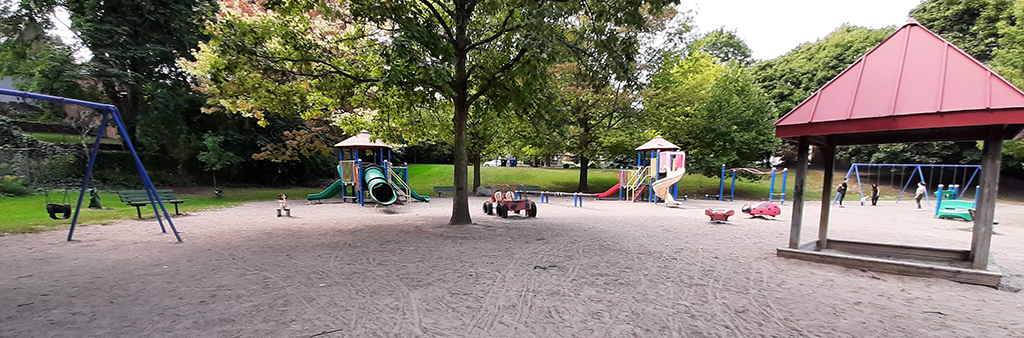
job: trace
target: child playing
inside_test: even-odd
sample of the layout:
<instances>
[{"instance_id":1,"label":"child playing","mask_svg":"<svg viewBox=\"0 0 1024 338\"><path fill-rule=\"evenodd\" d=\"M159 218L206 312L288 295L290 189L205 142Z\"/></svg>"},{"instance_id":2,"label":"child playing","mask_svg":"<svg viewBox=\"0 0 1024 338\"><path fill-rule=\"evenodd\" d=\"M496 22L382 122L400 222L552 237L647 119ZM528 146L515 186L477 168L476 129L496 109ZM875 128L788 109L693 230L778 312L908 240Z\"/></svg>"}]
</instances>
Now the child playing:
<instances>
[{"instance_id":1,"label":"child playing","mask_svg":"<svg viewBox=\"0 0 1024 338\"><path fill-rule=\"evenodd\" d=\"M924 198L927 193L926 185L925 182L919 182L917 189L915 193L915 198L917 205L917 209L921 209L921 202L922 198Z\"/></svg>"},{"instance_id":2,"label":"child playing","mask_svg":"<svg viewBox=\"0 0 1024 338\"><path fill-rule=\"evenodd\" d=\"M877 184L872 184L871 201L871 205L875 207L880 196L880 192Z\"/></svg>"},{"instance_id":3,"label":"child playing","mask_svg":"<svg viewBox=\"0 0 1024 338\"><path fill-rule=\"evenodd\" d=\"M843 204L848 187L848 178L844 178L843 182L841 183L837 189L837 191L839 194L839 198L838 202L840 207L844 207Z\"/></svg>"}]
</instances>

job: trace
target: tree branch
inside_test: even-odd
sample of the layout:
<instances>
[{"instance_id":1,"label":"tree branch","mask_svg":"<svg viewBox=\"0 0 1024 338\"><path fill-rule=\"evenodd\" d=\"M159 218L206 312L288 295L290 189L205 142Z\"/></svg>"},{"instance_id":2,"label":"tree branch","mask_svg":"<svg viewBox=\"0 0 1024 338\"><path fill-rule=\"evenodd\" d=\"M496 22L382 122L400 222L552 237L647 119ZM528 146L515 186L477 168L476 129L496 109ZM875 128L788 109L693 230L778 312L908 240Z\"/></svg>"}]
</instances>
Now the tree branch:
<instances>
[{"instance_id":1,"label":"tree branch","mask_svg":"<svg viewBox=\"0 0 1024 338\"><path fill-rule=\"evenodd\" d=\"M526 47L520 49L518 53L510 60L495 72L490 79L488 79L478 91L469 98L468 102L470 105L490 90L493 85L499 77L510 70L520 61L527 51Z\"/></svg>"},{"instance_id":2,"label":"tree branch","mask_svg":"<svg viewBox=\"0 0 1024 338\"><path fill-rule=\"evenodd\" d=\"M439 23L442 27L445 32L446 36L450 43L454 44L455 40L455 36L452 30L447 23L442 17L434 5L430 0L420 0L420 2L427 6L430 10L435 18ZM445 8L445 12L450 16L452 15L451 11Z\"/></svg>"},{"instance_id":3,"label":"tree branch","mask_svg":"<svg viewBox=\"0 0 1024 338\"><path fill-rule=\"evenodd\" d=\"M324 73L315 74L285 70L287 72L297 76L320 77L328 75L339 75L349 79L358 83L369 83L383 81L379 78L365 78L354 75L334 65L321 60L297 58L280 57L272 56L263 56L256 54L257 57L276 62L309 63L320 64L333 69Z\"/></svg>"},{"instance_id":4,"label":"tree branch","mask_svg":"<svg viewBox=\"0 0 1024 338\"><path fill-rule=\"evenodd\" d=\"M491 42L507 33L518 29L522 27L522 25L518 25L508 29L507 25L514 11L510 9L507 13L500 26L498 31L491 36L470 45L466 50L472 50L478 47L486 44Z\"/></svg>"}]
</instances>

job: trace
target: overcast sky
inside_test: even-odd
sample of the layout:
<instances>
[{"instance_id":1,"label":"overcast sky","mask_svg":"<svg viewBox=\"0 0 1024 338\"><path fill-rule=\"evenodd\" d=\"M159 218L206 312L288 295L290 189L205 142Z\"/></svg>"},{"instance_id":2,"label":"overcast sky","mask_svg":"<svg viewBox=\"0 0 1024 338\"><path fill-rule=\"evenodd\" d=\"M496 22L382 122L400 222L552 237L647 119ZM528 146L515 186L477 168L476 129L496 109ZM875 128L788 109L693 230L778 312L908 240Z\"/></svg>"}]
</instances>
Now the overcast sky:
<instances>
[{"instance_id":1,"label":"overcast sky","mask_svg":"<svg viewBox=\"0 0 1024 338\"><path fill-rule=\"evenodd\" d=\"M753 57L760 60L771 59L784 54L801 43L816 40L828 34L844 23L875 28L891 25L902 25L907 21L909 11L921 3L921 0L863 0L859 1L839 0L693 0L683 0L683 8L696 10L694 22L700 31L708 31L723 27L736 31L737 35L745 40L753 52Z\"/></svg>"}]
</instances>

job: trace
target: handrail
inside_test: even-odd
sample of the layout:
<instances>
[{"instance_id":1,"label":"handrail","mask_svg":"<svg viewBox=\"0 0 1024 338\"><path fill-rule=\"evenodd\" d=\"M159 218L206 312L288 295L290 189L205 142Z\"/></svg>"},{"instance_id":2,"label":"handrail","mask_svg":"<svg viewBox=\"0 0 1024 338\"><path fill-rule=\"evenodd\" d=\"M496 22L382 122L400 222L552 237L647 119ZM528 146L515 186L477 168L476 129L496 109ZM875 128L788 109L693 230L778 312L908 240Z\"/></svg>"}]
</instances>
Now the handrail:
<instances>
[{"instance_id":1,"label":"handrail","mask_svg":"<svg viewBox=\"0 0 1024 338\"><path fill-rule=\"evenodd\" d=\"M389 183L397 190L406 197L411 196L411 189L405 181L401 179L401 177L394 171L390 165L387 166L388 174L393 179ZM395 181L396 180L401 183L400 185L396 184Z\"/></svg>"},{"instance_id":2,"label":"handrail","mask_svg":"<svg viewBox=\"0 0 1024 338\"><path fill-rule=\"evenodd\" d=\"M646 167L641 167L636 170L633 175L630 176L625 188L627 198L631 201L635 200L636 194L638 189L642 186L649 175L650 167L644 166Z\"/></svg>"},{"instance_id":3,"label":"handrail","mask_svg":"<svg viewBox=\"0 0 1024 338\"><path fill-rule=\"evenodd\" d=\"M634 188L642 184L645 178L647 178L649 169L651 167L639 167L635 172L634 175L631 175L626 185Z\"/></svg>"}]
</instances>

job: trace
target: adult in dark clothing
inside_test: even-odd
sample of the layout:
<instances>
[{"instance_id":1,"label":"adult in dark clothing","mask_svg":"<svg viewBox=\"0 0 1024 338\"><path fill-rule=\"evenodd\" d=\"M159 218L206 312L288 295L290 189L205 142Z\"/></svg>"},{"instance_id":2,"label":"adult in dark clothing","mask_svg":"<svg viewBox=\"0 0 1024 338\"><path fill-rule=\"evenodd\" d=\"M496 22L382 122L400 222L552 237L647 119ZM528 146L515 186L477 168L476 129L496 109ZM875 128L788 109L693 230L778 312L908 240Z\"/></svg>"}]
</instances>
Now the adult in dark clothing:
<instances>
[{"instance_id":1,"label":"adult in dark clothing","mask_svg":"<svg viewBox=\"0 0 1024 338\"><path fill-rule=\"evenodd\" d=\"M876 206L878 200L880 196L880 192L877 184L872 184L871 202L872 206Z\"/></svg>"},{"instance_id":2,"label":"adult in dark clothing","mask_svg":"<svg viewBox=\"0 0 1024 338\"><path fill-rule=\"evenodd\" d=\"M844 178L843 182L840 184L837 190L839 194L839 198L838 202L840 207L843 207L843 201L845 198L846 193L848 188L848 178Z\"/></svg>"}]
</instances>

